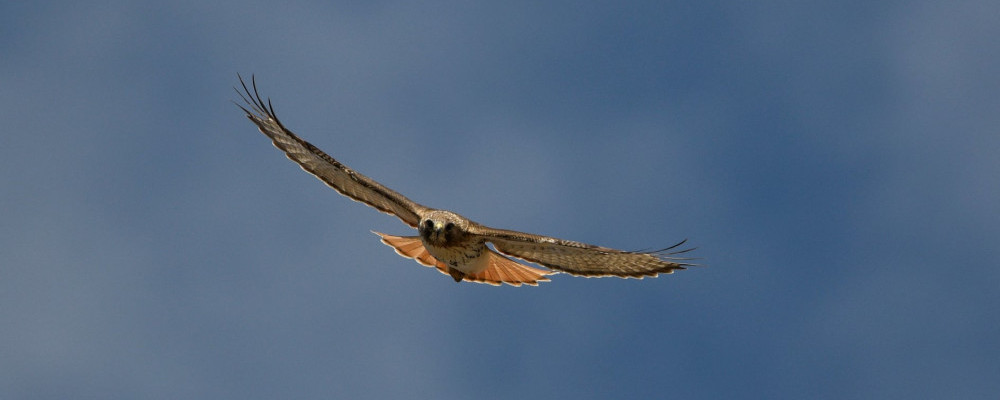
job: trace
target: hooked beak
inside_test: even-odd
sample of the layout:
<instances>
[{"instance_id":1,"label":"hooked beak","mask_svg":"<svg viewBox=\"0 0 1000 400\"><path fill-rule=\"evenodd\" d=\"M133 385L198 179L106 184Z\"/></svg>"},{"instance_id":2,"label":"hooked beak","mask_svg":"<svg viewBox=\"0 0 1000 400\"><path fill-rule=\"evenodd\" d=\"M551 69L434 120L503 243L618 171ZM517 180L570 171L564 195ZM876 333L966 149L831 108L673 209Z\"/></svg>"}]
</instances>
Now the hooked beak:
<instances>
[{"instance_id":1,"label":"hooked beak","mask_svg":"<svg viewBox=\"0 0 1000 400\"><path fill-rule=\"evenodd\" d=\"M444 224L439 221L435 221L432 228L431 232L431 236L436 240L440 240L443 238L444 230Z\"/></svg>"}]
</instances>

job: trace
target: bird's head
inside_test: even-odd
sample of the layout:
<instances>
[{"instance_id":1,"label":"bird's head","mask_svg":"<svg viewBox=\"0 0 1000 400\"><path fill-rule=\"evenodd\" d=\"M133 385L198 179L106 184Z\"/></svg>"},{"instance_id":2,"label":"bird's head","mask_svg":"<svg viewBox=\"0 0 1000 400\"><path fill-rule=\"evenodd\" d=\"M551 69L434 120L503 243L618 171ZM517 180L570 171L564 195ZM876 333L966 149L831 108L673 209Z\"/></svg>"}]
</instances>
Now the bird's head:
<instances>
[{"instance_id":1,"label":"bird's head","mask_svg":"<svg viewBox=\"0 0 1000 400\"><path fill-rule=\"evenodd\" d=\"M441 246L454 243L461 240L465 236L468 226L468 220L454 213L441 210L430 212L420 223L418 229L423 240L429 243Z\"/></svg>"}]
</instances>

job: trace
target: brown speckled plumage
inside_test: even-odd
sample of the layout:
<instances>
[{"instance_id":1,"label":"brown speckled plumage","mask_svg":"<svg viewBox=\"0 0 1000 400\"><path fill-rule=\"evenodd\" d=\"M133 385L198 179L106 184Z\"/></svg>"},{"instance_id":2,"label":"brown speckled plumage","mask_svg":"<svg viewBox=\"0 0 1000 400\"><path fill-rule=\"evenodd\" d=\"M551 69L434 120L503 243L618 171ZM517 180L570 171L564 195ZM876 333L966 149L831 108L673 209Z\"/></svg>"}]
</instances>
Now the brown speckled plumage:
<instances>
[{"instance_id":1,"label":"brown speckled plumage","mask_svg":"<svg viewBox=\"0 0 1000 400\"><path fill-rule=\"evenodd\" d=\"M345 196L397 217L408 225L418 229L419 236L402 237L378 233L384 243L392 247L402 256L415 259L420 264L433 267L455 279L497 285L504 283L516 286L524 284L532 285L549 280L546 276L557 271L579 276L594 277L614 276L628 278L638 278L668 274L691 265L688 258L676 257L693 249L678 249L685 241L662 250L647 252L631 252L550 237L487 227L452 212L425 207L349 168L291 132L278 120L270 103L261 99L253 79L249 88L240 77L243 91L237 90L247 106L237 104L272 142L299 166ZM515 262L504 255L528 261L552 269L547 271ZM486 246L490 242L496 251Z\"/></svg>"}]
</instances>

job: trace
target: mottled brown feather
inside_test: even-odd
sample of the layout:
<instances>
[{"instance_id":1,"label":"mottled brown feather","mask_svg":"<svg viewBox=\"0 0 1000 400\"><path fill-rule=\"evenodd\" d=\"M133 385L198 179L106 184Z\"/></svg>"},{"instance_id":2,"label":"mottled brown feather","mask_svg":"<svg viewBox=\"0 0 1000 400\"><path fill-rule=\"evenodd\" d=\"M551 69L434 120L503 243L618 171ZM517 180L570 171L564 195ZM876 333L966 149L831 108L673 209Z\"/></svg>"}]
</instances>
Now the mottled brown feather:
<instances>
[{"instance_id":1,"label":"mottled brown feather","mask_svg":"<svg viewBox=\"0 0 1000 400\"><path fill-rule=\"evenodd\" d=\"M693 259L676 256L694 249L677 250L684 241L665 249L647 252L631 252L550 237L487 227L458 216L467 222L466 234L480 236L483 241L492 243L496 250L488 249L490 266L480 273L465 275L438 261L424 247L419 237L400 237L378 233L384 243L394 248L399 254L459 279L496 285L503 283L518 286L522 284L535 285L539 282L550 280L544 276L554 272L533 268L504 257L500 253L569 274L590 277L615 276L629 278L640 278L665 274L693 265L686 262ZM289 158L303 169L343 195L395 216L412 227L417 227L424 218L436 211L417 203L346 166L284 127L276 116L270 101L263 101L252 78L249 88L240 76L243 92L237 90L247 107L237 104L251 121Z\"/></svg>"},{"instance_id":2,"label":"mottled brown feather","mask_svg":"<svg viewBox=\"0 0 1000 400\"><path fill-rule=\"evenodd\" d=\"M249 108L237 104L251 121L258 126L259 130L271 139L274 146L283 151L287 157L296 163L304 170L345 196L368 205L388 214L394 215L412 227L416 227L420 220L420 216L429 209L417 203L344 165L310 143L302 139L286 128L278 119L269 101L265 103L258 93L253 78L250 89L240 77L243 92L236 90Z\"/></svg>"},{"instance_id":3,"label":"mottled brown feather","mask_svg":"<svg viewBox=\"0 0 1000 400\"><path fill-rule=\"evenodd\" d=\"M669 274L691 265L688 258L675 257L694 249L676 250L684 241L663 250L647 252L631 252L550 237L514 231L491 228L478 224L474 224L469 227L469 233L481 236L487 241L493 244L498 252L556 270L579 276L594 277L611 276L639 278L661 274Z\"/></svg>"}]
</instances>

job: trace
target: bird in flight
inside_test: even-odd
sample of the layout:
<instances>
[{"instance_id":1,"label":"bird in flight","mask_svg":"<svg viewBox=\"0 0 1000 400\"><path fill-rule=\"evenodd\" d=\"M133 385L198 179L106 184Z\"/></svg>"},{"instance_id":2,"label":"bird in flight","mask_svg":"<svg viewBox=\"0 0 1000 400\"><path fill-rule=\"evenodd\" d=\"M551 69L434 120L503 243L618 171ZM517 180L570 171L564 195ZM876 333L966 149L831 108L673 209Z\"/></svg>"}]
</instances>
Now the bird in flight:
<instances>
[{"instance_id":1,"label":"bird in flight","mask_svg":"<svg viewBox=\"0 0 1000 400\"><path fill-rule=\"evenodd\" d=\"M346 166L292 132L279 121L269 100L263 101L252 77L250 87L239 77L243 91L236 89L246 106L237 104L251 121L290 159L303 169L343 195L398 218L419 232L417 236L398 236L375 232L383 243L395 249L398 254L450 276L457 282L466 281L495 285L508 284L514 286L525 284L535 286L540 282L551 280L546 276L558 272L587 277L605 277L640 278L668 274L692 265L686 262L692 258L676 257L693 249L678 249L686 240L661 250L651 251L625 251L545 236L488 227L450 211L430 208L419 204ZM548 268L544 270L519 263L506 255Z\"/></svg>"}]
</instances>

